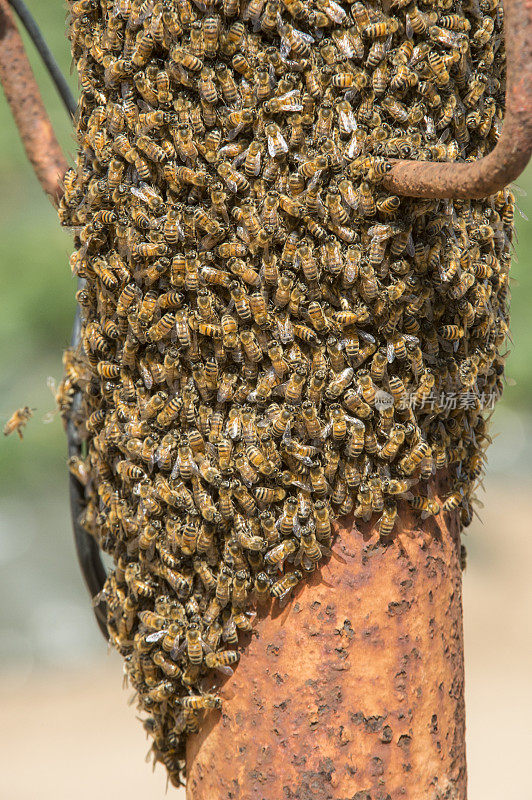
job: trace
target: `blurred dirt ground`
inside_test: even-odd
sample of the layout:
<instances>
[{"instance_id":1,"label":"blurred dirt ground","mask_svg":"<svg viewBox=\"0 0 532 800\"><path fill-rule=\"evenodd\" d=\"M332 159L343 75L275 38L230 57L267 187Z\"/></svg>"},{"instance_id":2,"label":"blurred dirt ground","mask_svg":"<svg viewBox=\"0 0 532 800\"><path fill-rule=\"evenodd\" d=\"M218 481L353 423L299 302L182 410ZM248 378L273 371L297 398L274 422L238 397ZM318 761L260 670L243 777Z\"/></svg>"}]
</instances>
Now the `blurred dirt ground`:
<instances>
[{"instance_id":1,"label":"blurred dirt ground","mask_svg":"<svg viewBox=\"0 0 532 800\"><path fill-rule=\"evenodd\" d=\"M476 520L465 540L468 548L468 566L464 581L469 788L469 800L499 800L532 798L532 776L527 766L532 745L530 718L532 711L532 639L530 621L532 606L532 480L521 485L491 485L481 513L482 524ZM112 652L108 657L93 661L77 671L46 670L21 681L14 671L0 673L0 800L141 800L163 798L166 793L166 779L160 766L154 771L145 760L148 744L133 707L128 706L129 690L122 691L122 671L119 657ZM169 788L168 795L182 800L185 794Z\"/></svg>"}]
</instances>

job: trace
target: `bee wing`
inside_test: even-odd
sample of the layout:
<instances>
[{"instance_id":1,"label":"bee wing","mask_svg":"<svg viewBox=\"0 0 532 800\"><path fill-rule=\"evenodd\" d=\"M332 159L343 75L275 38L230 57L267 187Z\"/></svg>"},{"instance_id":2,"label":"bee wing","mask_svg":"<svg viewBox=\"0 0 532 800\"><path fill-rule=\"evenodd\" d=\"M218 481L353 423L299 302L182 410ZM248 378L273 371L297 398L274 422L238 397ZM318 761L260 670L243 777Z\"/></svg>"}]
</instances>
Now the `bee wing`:
<instances>
[{"instance_id":1,"label":"bee wing","mask_svg":"<svg viewBox=\"0 0 532 800\"><path fill-rule=\"evenodd\" d=\"M277 320L278 330L280 340L284 344L294 340L294 336L292 323L288 317L283 321L281 319Z\"/></svg>"},{"instance_id":2,"label":"bee wing","mask_svg":"<svg viewBox=\"0 0 532 800\"><path fill-rule=\"evenodd\" d=\"M355 51L345 31L342 35L335 38L335 42L338 48L343 55L348 59L353 57Z\"/></svg>"},{"instance_id":3,"label":"bee wing","mask_svg":"<svg viewBox=\"0 0 532 800\"><path fill-rule=\"evenodd\" d=\"M292 587L289 587L284 593L277 598L278 600L279 608L282 609L286 607L288 603L291 598Z\"/></svg>"},{"instance_id":4,"label":"bee wing","mask_svg":"<svg viewBox=\"0 0 532 800\"><path fill-rule=\"evenodd\" d=\"M142 13L143 14L139 14L138 19L141 22L145 21L148 18L153 15L153 0L150 0L146 5L146 7Z\"/></svg>"},{"instance_id":5,"label":"bee wing","mask_svg":"<svg viewBox=\"0 0 532 800\"><path fill-rule=\"evenodd\" d=\"M250 147L248 147L239 154L233 159L232 164L235 169L239 167L245 161L249 148Z\"/></svg>"},{"instance_id":6,"label":"bee wing","mask_svg":"<svg viewBox=\"0 0 532 800\"><path fill-rule=\"evenodd\" d=\"M277 132L275 137L268 137L268 151L270 156L273 157L275 156L277 151L280 150L283 152L288 152L288 146L286 141L280 132Z\"/></svg>"},{"instance_id":7,"label":"bee wing","mask_svg":"<svg viewBox=\"0 0 532 800\"><path fill-rule=\"evenodd\" d=\"M148 635L145 640L150 643L154 643L159 641L165 636L166 632L167 631L161 630Z\"/></svg>"},{"instance_id":8,"label":"bee wing","mask_svg":"<svg viewBox=\"0 0 532 800\"><path fill-rule=\"evenodd\" d=\"M229 666L221 665L217 664L214 668L215 669L221 673L229 677L234 674L234 670Z\"/></svg>"},{"instance_id":9,"label":"bee wing","mask_svg":"<svg viewBox=\"0 0 532 800\"><path fill-rule=\"evenodd\" d=\"M282 102L291 98L293 98L297 96L299 97L299 91L298 89L294 89L277 98L280 102Z\"/></svg>"},{"instance_id":10,"label":"bee wing","mask_svg":"<svg viewBox=\"0 0 532 800\"><path fill-rule=\"evenodd\" d=\"M372 241L385 241L393 235L393 230L392 226L386 225L378 224L370 227L367 231L368 235L372 237Z\"/></svg>"},{"instance_id":11,"label":"bee wing","mask_svg":"<svg viewBox=\"0 0 532 800\"><path fill-rule=\"evenodd\" d=\"M131 186L130 189L131 193L136 197L146 203L148 203L149 199L147 195L143 192L135 187L136 186Z\"/></svg>"},{"instance_id":12,"label":"bee wing","mask_svg":"<svg viewBox=\"0 0 532 800\"><path fill-rule=\"evenodd\" d=\"M139 369L142 378L145 385L146 389L151 390L153 386L153 379L151 374L147 368L139 361Z\"/></svg>"},{"instance_id":13,"label":"bee wing","mask_svg":"<svg viewBox=\"0 0 532 800\"><path fill-rule=\"evenodd\" d=\"M107 600L107 594L105 588L102 589L102 590L95 595L92 599L92 606L96 606L103 602L104 604Z\"/></svg>"},{"instance_id":14,"label":"bee wing","mask_svg":"<svg viewBox=\"0 0 532 800\"><path fill-rule=\"evenodd\" d=\"M230 141L231 140L235 139L236 137L245 126L245 123L239 123L237 126L227 133L227 137ZM233 167L238 165L234 162L243 154L239 154L233 163Z\"/></svg>"},{"instance_id":15,"label":"bee wing","mask_svg":"<svg viewBox=\"0 0 532 800\"><path fill-rule=\"evenodd\" d=\"M291 45L289 39L281 32L281 41L280 52L281 58L286 59L291 51Z\"/></svg>"},{"instance_id":16,"label":"bee wing","mask_svg":"<svg viewBox=\"0 0 532 800\"><path fill-rule=\"evenodd\" d=\"M345 19L347 15L343 8L333 0L328 0L327 5L323 7L324 12L329 18L333 22L337 24L341 24Z\"/></svg>"},{"instance_id":17,"label":"bee wing","mask_svg":"<svg viewBox=\"0 0 532 800\"><path fill-rule=\"evenodd\" d=\"M315 42L315 38L311 35L303 32L295 28L293 28L293 32L295 36L301 39L305 42L309 44L313 44Z\"/></svg>"},{"instance_id":18,"label":"bee wing","mask_svg":"<svg viewBox=\"0 0 532 800\"><path fill-rule=\"evenodd\" d=\"M332 422L328 422L323 428L320 434L316 439L312 440L315 445L316 443L319 448L321 443L328 437L332 428Z\"/></svg>"},{"instance_id":19,"label":"bee wing","mask_svg":"<svg viewBox=\"0 0 532 800\"><path fill-rule=\"evenodd\" d=\"M297 487L306 492L311 493L312 491L312 487L310 484L300 481L296 480L292 480L291 482L293 486Z\"/></svg>"},{"instance_id":20,"label":"bee wing","mask_svg":"<svg viewBox=\"0 0 532 800\"><path fill-rule=\"evenodd\" d=\"M346 112L348 111L341 110L338 114L339 121L341 126L345 128L346 131L353 132L356 130L357 126L356 119L352 111Z\"/></svg>"},{"instance_id":21,"label":"bee wing","mask_svg":"<svg viewBox=\"0 0 532 800\"><path fill-rule=\"evenodd\" d=\"M176 640L176 643L172 649L170 653L172 660L176 661L179 656L184 652L187 644L186 637L181 644L177 644L178 640Z\"/></svg>"},{"instance_id":22,"label":"bee wing","mask_svg":"<svg viewBox=\"0 0 532 800\"><path fill-rule=\"evenodd\" d=\"M281 447L286 447L290 442L292 440L291 427L291 421L287 422L282 438L281 443Z\"/></svg>"},{"instance_id":23,"label":"bee wing","mask_svg":"<svg viewBox=\"0 0 532 800\"><path fill-rule=\"evenodd\" d=\"M156 32L160 22L162 18L162 10L161 13L158 15L152 18L150 25L150 31L152 34ZM153 9L152 7L152 12L150 13L153 13Z\"/></svg>"},{"instance_id":24,"label":"bee wing","mask_svg":"<svg viewBox=\"0 0 532 800\"><path fill-rule=\"evenodd\" d=\"M171 472L170 477L173 481L176 478L179 473L179 458L177 457Z\"/></svg>"},{"instance_id":25,"label":"bee wing","mask_svg":"<svg viewBox=\"0 0 532 800\"><path fill-rule=\"evenodd\" d=\"M354 130L350 141L346 149L346 154L347 158L352 159L356 158L360 153L362 149L362 139L358 133Z\"/></svg>"}]
</instances>

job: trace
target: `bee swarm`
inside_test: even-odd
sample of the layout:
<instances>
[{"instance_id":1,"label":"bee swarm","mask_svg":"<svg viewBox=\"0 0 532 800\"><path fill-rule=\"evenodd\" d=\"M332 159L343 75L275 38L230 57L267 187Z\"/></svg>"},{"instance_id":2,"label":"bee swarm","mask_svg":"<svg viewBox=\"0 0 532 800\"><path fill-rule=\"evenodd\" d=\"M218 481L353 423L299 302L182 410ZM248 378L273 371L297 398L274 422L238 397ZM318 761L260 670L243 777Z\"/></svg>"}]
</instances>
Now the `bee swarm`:
<instances>
[{"instance_id":1,"label":"bee swarm","mask_svg":"<svg viewBox=\"0 0 532 800\"><path fill-rule=\"evenodd\" d=\"M227 675L238 658L239 632L250 632L254 606L285 597L330 552L332 519L347 514L377 525L384 542L393 535L399 503L408 503L423 517L457 509L464 526L472 519L471 499L488 441L486 398L497 398L502 391L503 348L508 330L508 281L514 198L508 190L484 201L419 200L390 196L382 185L392 158L447 161L481 158L493 148L501 127L504 86L502 11L496 0L338 4L335 0L214 0L70 0L70 36L81 83L77 165L67 173L59 218L76 233L72 270L84 282L76 297L82 309L81 345L67 352L63 397L81 389L84 403L78 422L86 443L85 467L70 466L85 477L87 505L82 522L116 563L104 588L110 638L123 656L153 741L153 752L177 785L184 777L184 743L220 699L206 690L214 669ZM426 487L436 469L448 471L451 490L441 509Z\"/></svg>"}]
</instances>

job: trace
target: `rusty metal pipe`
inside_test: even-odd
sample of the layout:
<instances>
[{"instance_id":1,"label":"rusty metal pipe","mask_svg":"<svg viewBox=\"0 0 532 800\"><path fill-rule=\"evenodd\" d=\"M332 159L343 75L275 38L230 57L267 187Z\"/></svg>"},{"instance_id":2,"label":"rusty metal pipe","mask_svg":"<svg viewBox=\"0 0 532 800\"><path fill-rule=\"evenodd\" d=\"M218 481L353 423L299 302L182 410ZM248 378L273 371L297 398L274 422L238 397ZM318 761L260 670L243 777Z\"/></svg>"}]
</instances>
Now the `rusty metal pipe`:
<instances>
[{"instance_id":1,"label":"rusty metal pipe","mask_svg":"<svg viewBox=\"0 0 532 800\"><path fill-rule=\"evenodd\" d=\"M505 5L505 33L507 61L506 111L501 135L493 151L480 160L466 163L440 163L398 159L382 183L388 190L398 195L425 198L447 198L466 199L481 198L495 193L517 179L528 163L532 154L532 0L506 0Z\"/></svg>"},{"instance_id":2,"label":"rusty metal pipe","mask_svg":"<svg viewBox=\"0 0 532 800\"><path fill-rule=\"evenodd\" d=\"M282 800L397 800L401 798L436 800L466 800L465 730L460 545L458 518L442 514L419 525L405 503L393 542L384 545L372 524L357 525L352 516L338 526L339 536L334 548L341 560L332 557L326 566L302 584L288 608L263 615L242 651L238 669L217 691L224 699L222 712L213 712L200 732L189 738L187 752L187 797L191 800Z\"/></svg>"},{"instance_id":3,"label":"rusty metal pipe","mask_svg":"<svg viewBox=\"0 0 532 800\"><path fill-rule=\"evenodd\" d=\"M62 194L62 180L67 168L67 163L54 133L32 70L26 55L21 37L16 26L7 0L0 0L0 79L28 158L32 165L37 178L43 189L56 204Z\"/></svg>"}]
</instances>

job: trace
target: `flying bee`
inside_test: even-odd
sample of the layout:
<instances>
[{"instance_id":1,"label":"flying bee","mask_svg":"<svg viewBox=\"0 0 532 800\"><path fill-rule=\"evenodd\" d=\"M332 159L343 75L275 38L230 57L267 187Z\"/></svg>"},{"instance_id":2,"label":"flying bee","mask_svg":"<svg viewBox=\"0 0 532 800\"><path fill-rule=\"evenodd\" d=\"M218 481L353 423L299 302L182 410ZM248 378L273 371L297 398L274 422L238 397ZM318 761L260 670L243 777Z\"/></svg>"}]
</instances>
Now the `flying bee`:
<instances>
[{"instance_id":1,"label":"flying bee","mask_svg":"<svg viewBox=\"0 0 532 800\"><path fill-rule=\"evenodd\" d=\"M22 432L24 428L33 414L33 410L29 406L25 406L22 408L18 408L10 417L4 426L4 436L8 436L15 431L18 433L19 439L24 439Z\"/></svg>"}]
</instances>

